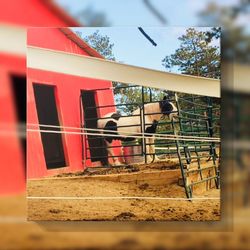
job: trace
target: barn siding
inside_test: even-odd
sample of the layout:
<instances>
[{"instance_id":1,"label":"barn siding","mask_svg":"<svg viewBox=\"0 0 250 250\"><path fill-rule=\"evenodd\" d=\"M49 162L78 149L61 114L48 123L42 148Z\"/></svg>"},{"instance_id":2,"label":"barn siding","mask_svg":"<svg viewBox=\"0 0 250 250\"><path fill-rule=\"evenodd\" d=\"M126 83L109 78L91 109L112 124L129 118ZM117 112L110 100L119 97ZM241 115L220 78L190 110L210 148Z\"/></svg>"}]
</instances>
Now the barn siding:
<instances>
[{"instance_id":1,"label":"barn siding","mask_svg":"<svg viewBox=\"0 0 250 250\"><path fill-rule=\"evenodd\" d=\"M66 13L61 12L61 15L59 15L59 11L53 11L45 1L41 0L24 0L20 1L0 1L0 21L4 23L8 23L26 26L47 27L53 26L55 27L76 26L80 25L74 20L67 17Z\"/></svg>"},{"instance_id":2,"label":"barn siding","mask_svg":"<svg viewBox=\"0 0 250 250\"><path fill-rule=\"evenodd\" d=\"M83 50L75 43L66 37L59 29L55 28L29 28L27 33L27 43L29 46L33 46L50 49L55 50L56 50L82 55L87 55L88 57L88 53Z\"/></svg>"},{"instance_id":3,"label":"barn siding","mask_svg":"<svg viewBox=\"0 0 250 250\"><path fill-rule=\"evenodd\" d=\"M11 134L5 133L1 134L0 144L1 158L0 190L0 194L15 193L25 189L25 164L22 150L16 127L17 123L17 119L16 112L13 100L11 77L12 74L21 74L23 70L25 73L25 62L23 58L14 58L13 56L3 55L2 58L0 54L1 60L6 60L3 65L6 65L0 67L1 90L0 103L0 112L1 130L4 131L6 126ZM15 62L16 67L14 69L13 64Z\"/></svg>"},{"instance_id":4,"label":"barn siding","mask_svg":"<svg viewBox=\"0 0 250 250\"><path fill-rule=\"evenodd\" d=\"M25 29L27 26L43 27L51 26L56 27L79 26L79 24L74 20L70 18L62 11L56 11L56 5L53 11L45 1L39 0L23 0L14 2L8 1L0 1L0 23L4 26L16 27ZM25 191L25 164L24 157L16 129L12 131L12 136L1 136L0 144L1 160L0 191L0 195L6 195L20 193ZM0 119L1 123L6 124L10 127L16 127L17 123L17 115L15 107L15 102L11 88L11 83L10 78L12 74L15 74L26 78L26 60L25 55L21 56L0 51L0 68L1 90L0 103L1 107L0 112ZM20 42L16 40L17 44ZM3 37L3 42L5 41Z\"/></svg>"},{"instance_id":5,"label":"barn siding","mask_svg":"<svg viewBox=\"0 0 250 250\"><path fill-rule=\"evenodd\" d=\"M110 81L106 81L81 77L27 68L28 86L28 94L27 103L28 113L27 117L28 123L35 124L39 124L38 120L34 96L33 85L34 83L54 85L55 87L55 95L57 104L57 108L61 126L72 127L80 127L80 112L79 99L81 90L87 90L112 87L112 83ZM65 134L62 135L64 143L66 160L68 164L64 168L60 168L51 170L47 170L43 150L41 139L40 132L28 132L27 137L28 151L27 155L28 173L28 178L37 178L45 176L49 176L64 172L73 172L83 170L82 159L82 153L81 136ZM64 35L60 30L53 28L47 28L45 29L30 29L28 32L28 45L64 51L66 52L84 55L89 55L81 49L73 42ZM113 105L114 101L113 90L104 91L97 91L97 105ZM115 107L109 107L100 111L100 115L115 111ZM86 164L87 166L91 166L91 162L88 160Z\"/></svg>"}]
</instances>

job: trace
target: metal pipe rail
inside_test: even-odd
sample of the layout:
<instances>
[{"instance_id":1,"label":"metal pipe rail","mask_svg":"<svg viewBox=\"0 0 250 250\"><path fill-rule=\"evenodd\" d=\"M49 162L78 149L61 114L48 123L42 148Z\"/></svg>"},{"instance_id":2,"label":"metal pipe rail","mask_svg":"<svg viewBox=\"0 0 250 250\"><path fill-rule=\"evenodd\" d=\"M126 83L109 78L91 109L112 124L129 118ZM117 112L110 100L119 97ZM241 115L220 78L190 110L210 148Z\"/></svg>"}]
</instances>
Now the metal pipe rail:
<instances>
[{"instance_id":1,"label":"metal pipe rail","mask_svg":"<svg viewBox=\"0 0 250 250\"><path fill-rule=\"evenodd\" d=\"M195 105L207 108L210 107L211 109L212 106L199 103L195 103L192 101L179 97L178 100L180 100L191 104L195 104Z\"/></svg>"},{"instance_id":2,"label":"metal pipe rail","mask_svg":"<svg viewBox=\"0 0 250 250\"><path fill-rule=\"evenodd\" d=\"M111 108L118 109L126 106L140 108L140 114L126 114L122 113L120 117L140 117L140 124L122 125L118 126L118 128L140 127L141 133L135 133L132 135L128 132L115 135L113 130L104 130L88 128L82 126L83 136L87 136L89 141L93 140L97 138L102 138L111 136L115 139L128 138L140 139L141 144L135 143L125 144L106 147L106 145L102 146L88 146L85 139L85 160L99 158L99 156L91 157L90 150L100 148L107 148L134 147L141 146L141 153L132 153L124 156L119 154L115 157L123 157L144 156L147 161L147 155L155 155L146 151L146 147L154 145L158 155L174 156L178 157L183 178L185 185L185 190L188 198L192 197L192 186L186 182L187 173L184 169L185 162L198 164L198 170L202 180L207 181L202 177L201 159L212 159L213 163L212 169L214 168L217 174L217 170L215 164L216 156L215 147L220 143L220 139L214 137L212 132L217 124L215 122L217 117L214 113L213 106L211 99L201 96L193 96L186 98L169 98L173 103L177 105L177 112L170 112L178 114L175 121L167 121L163 119L158 122L158 127L161 131L154 133L155 143L147 143L146 138L152 138L152 133L145 133L145 127L149 125L145 121L145 116L150 115L161 114L160 112L148 113L144 110L144 106L148 103L156 103L160 101L152 99L152 90L148 88L146 93L145 88L141 86L141 100L137 102L127 103L120 103L116 105L102 105L95 107L85 107L85 110ZM116 88L103 88L89 91L103 91L110 90L114 91L119 89L133 87L139 88L138 84L133 86L123 86ZM86 121L93 120L97 120L97 118L87 118ZM145 92L149 100L145 101ZM102 117L98 119L109 119L109 117ZM106 135L101 133L105 131ZM108 156L109 159L114 156ZM81 117L82 122L84 116ZM183 109L180 108L183 104ZM215 177L216 181L219 178ZM213 114L213 121L211 119Z\"/></svg>"},{"instance_id":3,"label":"metal pipe rail","mask_svg":"<svg viewBox=\"0 0 250 250\"><path fill-rule=\"evenodd\" d=\"M177 138L181 138L190 139L190 141L194 140L196 138L200 140L201 139L212 141L214 141L214 140L219 142L219 138L203 137L191 136L173 135L161 134L155 133L154 136L157 140L158 137L166 138L165 139L167 138L175 140ZM57 126L53 125L37 124L32 124L28 123L27 126L29 126L34 127L34 126L38 127L56 128L60 129L61 128L76 130L83 130L90 131L103 132L101 131L110 132L115 132L112 130L92 129L88 128L84 128ZM131 133L130 132L126 132L124 131L122 135L124 136L128 136L126 135ZM147 136L150 136L151 139L152 135L151 133L145 133L143 134ZM138 133L133 133L136 135L142 135L143 133ZM39 131L46 132L46 131L45 129L44 131L36 129L36 130L33 131ZM67 132L68 131L58 131L60 132L67 133ZM31 131L33 130L28 128L28 129L26 130ZM47 131L48 132L56 132L56 130L54 131ZM109 134L109 136L114 136L113 134ZM82 132L79 132L79 134L82 134ZM69 133L71 133L72 132L68 132ZM77 131L76 134L78 133ZM87 134L86 132L85 134Z\"/></svg>"},{"instance_id":4,"label":"metal pipe rail","mask_svg":"<svg viewBox=\"0 0 250 250\"><path fill-rule=\"evenodd\" d=\"M141 87L140 85L129 85L129 87L128 86L124 86L110 87L105 88L93 89L89 89L84 91L94 91L92 90L97 91L105 91L112 90L121 89L128 88L138 87L142 88Z\"/></svg>"},{"instance_id":5,"label":"metal pipe rail","mask_svg":"<svg viewBox=\"0 0 250 250\"><path fill-rule=\"evenodd\" d=\"M113 107L128 106L141 106L139 105L143 103L123 103L121 104L107 105L103 105L86 107L86 109L95 109L104 108ZM153 103L158 103L161 101L154 101L146 102L145 100L144 105L146 104ZM169 101L171 101L170 99Z\"/></svg>"}]
</instances>

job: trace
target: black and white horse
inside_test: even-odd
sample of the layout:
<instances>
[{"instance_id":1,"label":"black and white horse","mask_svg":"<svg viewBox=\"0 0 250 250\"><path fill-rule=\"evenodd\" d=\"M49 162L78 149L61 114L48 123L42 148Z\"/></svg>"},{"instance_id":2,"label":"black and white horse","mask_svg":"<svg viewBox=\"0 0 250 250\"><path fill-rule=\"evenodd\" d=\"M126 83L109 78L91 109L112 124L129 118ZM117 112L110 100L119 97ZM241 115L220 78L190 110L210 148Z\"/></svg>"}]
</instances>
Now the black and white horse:
<instances>
[{"instance_id":1,"label":"black and white horse","mask_svg":"<svg viewBox=\"0 0 250 250\"><path fill-rule=\"evenodd\" d=\"M139 108L132 112L132 116L128 117L123 117L118 113L110 113L106 114L103 118L98 120L98 129L101 129L103 134L108 134L104 138L105 143L107 147L108 155L112 156L115 165L121 165L118 158L114 156L112 145L112 140L129 141L135 140L135 138L131 138L131 136L138 136L138 133L142 133L141 128L141 121L145 121L145 133L149 133L153 136L145 139L147 147L146 145L147 162L152 162L151 156L155 156L155 160L158 158L155 155L154 138L153 134L156 132L158 122L163 116L167 116L171 121L173 117L177 115L177 108L172 102L168 101L166 95L161 101L153 103L149 103L144 105L144 119L139 116L143 114ZM101 164L107 164L108 160L107 159ZM116 136L108 136L109 135L114 135Z\"/></svg>"}]
</instances>

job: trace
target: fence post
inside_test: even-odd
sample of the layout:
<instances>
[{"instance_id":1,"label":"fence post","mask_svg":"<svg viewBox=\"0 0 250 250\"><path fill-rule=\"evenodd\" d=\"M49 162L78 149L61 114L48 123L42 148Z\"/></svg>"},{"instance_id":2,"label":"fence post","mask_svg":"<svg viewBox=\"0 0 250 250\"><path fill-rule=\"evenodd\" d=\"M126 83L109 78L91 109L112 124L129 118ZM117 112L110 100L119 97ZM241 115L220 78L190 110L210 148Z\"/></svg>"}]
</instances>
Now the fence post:
<instances>
[{"instance_id":1,"label":"fence post","mask_svg":"<svg viewBox=\"0 0 250 250\"><path fill-rule=\"evenodd\" d=\"M147 163L147 148L146 141L144 133L145 133L145 113L144 102L145 104L144 95L144 88L142 85L142 145L145 158L145 163Z\"/></svg>"},{"instance_id":2,"label":"fence post","mask_svg":"<svg viewBox=\"0 0 250 250\"><path fill-rule=\"evenodd\" d=\"M187 198L192 198L192 192L191 188L187 185L187 182L186 175L184 170L184 166L182 162L181 152L179 142L180 141L176 138L175 140L177 152L178 157L181 171L183 184L185 189L185 191ZM180 111L178 101L178 97L176 93L175 94L175 98L177 106L178 117L180 120ZM176 135L177 135L175 128L173 118L171 121L172 127L175 136ZM180 126L180 123L179 124Z\"/></svg>"}]
</instances>

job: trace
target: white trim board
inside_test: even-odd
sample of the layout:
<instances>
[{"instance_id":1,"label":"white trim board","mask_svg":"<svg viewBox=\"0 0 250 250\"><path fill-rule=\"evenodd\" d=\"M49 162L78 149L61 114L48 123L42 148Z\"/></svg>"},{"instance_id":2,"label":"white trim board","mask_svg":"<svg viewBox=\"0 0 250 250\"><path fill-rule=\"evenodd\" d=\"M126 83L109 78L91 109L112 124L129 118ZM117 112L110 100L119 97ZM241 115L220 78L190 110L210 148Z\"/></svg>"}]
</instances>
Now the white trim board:
<instances>
[{"instance_id":1,"label":"white trim board","mask_svg":"<svg viewBox=\"0 0 250 250\"><path fill-rule=\"evenodd\" d=\"M250 93L249 75L249 68L250 68L248 64L233 63L234 75L234 87L233 85L234 91L238 92L242 92L248 94Z\"/></svg>"},{"instance_id":2,"label":"white trim board","mask_svg":"<svg viewBox=\"0 0 250 250\"><path fill-rule=\"evenodd\" d=\"M136 84L156 88L179 92L216 97L220 97L220 81L216 79L205 78L165 72L134 66L119 63L102 59L80 55L36 47L28 46L27 51L27 67L37 69L60 73L78 76L98 79L103 80L113 81Z\"/></svg>"},{"instance_id":3,"label":"white trim board","mask_svg":"<svg viewBox=\"0 0 250 250\"><path fill-rule=\"evenodd\" d=\"M1 36L0 43L0 52L2 52L19 56L26 56L26 29L23 27L19 27L17 26L0 23L0 38Z\"/></svg>"}]
</instances>

